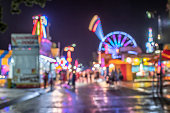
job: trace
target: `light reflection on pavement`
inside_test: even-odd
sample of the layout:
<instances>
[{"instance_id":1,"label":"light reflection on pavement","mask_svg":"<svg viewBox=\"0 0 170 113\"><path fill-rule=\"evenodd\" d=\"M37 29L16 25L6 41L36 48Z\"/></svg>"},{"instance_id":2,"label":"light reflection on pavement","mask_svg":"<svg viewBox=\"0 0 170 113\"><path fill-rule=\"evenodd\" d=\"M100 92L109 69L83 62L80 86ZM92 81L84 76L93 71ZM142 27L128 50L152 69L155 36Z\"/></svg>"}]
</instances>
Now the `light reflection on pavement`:
<instances>
[{"instance_id":1,"label":"light reflection on pavement","mask_svg":"<svg viewBox=\"0 0 170 113\"><path fill-rule=\"evenodd\" d=\"M58 87L56 87L55 91L51 92L30 100L13 105L7 108L2 109L0 112L3 113L101 113L105 112L110 113L131 113L135 112L140 113L150 112L159 113L164 111L166 113L166 112L170 112L170 105L169 101L161 99L158 97L153 97L153 96L146 93L138 92L134 90L119 86L114 86L110 87L104 83L95 83L87 85L79 87L78 86L75 90L73 89L69 89Z\"/></svg>"}]
</instances>

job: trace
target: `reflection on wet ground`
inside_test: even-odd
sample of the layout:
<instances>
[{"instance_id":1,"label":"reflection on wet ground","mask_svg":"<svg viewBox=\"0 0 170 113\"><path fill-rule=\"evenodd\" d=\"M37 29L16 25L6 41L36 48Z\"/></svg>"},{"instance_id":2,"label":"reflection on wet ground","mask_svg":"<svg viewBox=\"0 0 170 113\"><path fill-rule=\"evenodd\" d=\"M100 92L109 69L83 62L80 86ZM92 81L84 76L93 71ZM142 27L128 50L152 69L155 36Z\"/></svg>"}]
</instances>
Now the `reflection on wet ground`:
<instances>
[{"instance_id":1,"label":"reflection on wet ground","mask_svg":"<svg viewBox=\"0 0 170 113\"><path fill-rule=\"evenodd\" d=\"M67 89L59 87L56 88L53 92L45 94L39 97L11 106L0 111L3 113L9 112L18 113L71 113L107 113L127 113L131 112L144 113L150 112L159 113L164 111L166 113L166 112L170 112L170 102L167 100L162 98L162 99L156 96L154 97L151 95L146 93L138 92L134 90L119 86L108 87L105 83L94 83L88 85L79 87L74 90L72 89Z\"/></svg>"}]
</instances>

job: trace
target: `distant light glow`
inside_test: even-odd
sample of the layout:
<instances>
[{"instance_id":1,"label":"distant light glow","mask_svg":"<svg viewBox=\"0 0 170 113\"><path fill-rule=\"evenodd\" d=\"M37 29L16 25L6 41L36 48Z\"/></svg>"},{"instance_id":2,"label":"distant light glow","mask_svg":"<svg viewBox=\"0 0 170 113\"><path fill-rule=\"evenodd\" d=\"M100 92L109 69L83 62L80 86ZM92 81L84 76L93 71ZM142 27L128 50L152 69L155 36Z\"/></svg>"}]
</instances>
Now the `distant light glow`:
<instances>
[{"instance_id":1,"label":"distant light glow","mask_svg":"<svg viewBox=\"0 0 170 113\"><path fill-rule=\"evenodd\" d=\"M158 40L162 39L161 38L160 34L158 34Z\"/></svg>"},{"instance_id":2,"label":"distant light glow","mask_svg":"<svg viewBox=\"0 0 170 113\"><path fill-rule=\"evenodd\" d=\"M126 60L128 63L132 63L132 59L129 57L127 57Z\"/></svg>"},{"instance_id":3,"label":"distant light glow","mask_svg":"<svg viewBox=\"0 0 170 113\"><path fill-rule=\"evenodd\" d=\"M147 17L150 19L152 17L151 12L147 11L146 10Z\"/></svg>"},{"instance_id":4,"label":"distant light glow","mask_svg":"<svg viewBox=\"0 0 170 113\"><path fill-rule=\"evenodd\" d=\"M129 54L132 54L137 55L138 53L134 51L128 51Z\"/></svg>"},{"instance_id":5,"label":"distant light glow","mask_svg":"<svg viewBox=\"0 0 170 113\"><path fill-rule=\"evenodd\" d=\"M146 53L152 53L154 50L154 46L155 46L153 41L152 28L149 28L148 31L148 42L146 42Z\"/></svg>"},{"instance_id":6,"label":"distant light glow","mask_svg":"<svg viewBox=\"0 0 170 113\"><path fill-rule=\"evenodd\" d=\"M95 69L96 68L99 68L100 66L100 64L94 64Z\"/></svg>"},{"instance_id":7,"label":"distant light glow","mask_svg":"<svg viewBox=\"0 0 170 113\"><path fill-rule=\"evenodd\" d=\"M114 66L114 64L110 64L109 67L109 68L113 68Z\"/></svg>"}]
</instances>

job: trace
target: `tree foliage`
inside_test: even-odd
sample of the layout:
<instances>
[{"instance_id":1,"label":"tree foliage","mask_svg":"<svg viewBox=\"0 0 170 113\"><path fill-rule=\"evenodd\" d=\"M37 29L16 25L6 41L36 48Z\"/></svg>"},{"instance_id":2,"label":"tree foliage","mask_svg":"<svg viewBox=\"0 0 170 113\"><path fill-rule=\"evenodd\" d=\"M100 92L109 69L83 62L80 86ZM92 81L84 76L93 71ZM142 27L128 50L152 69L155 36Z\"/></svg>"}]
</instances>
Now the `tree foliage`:
<instances>
[{"instance_id":1,"label":"tree foliage","mask_svg":"<svg viewBox=\"0 0 170 113\"><path fill-rule=\"evenodd\" d=\"M14 14L20 14L21 13L21 9L18 7L22 4L25 4L26 7L32 7L34 5L38 5L42 8L44 8L46 4L46 1L52 1L50 0L12 0L11 3L11 13ZM4 23L2 19L3 17L3 7L4 6L0 5L0 32L5 32L7 28L7 24Z\"/></svg>"}]
</instances>

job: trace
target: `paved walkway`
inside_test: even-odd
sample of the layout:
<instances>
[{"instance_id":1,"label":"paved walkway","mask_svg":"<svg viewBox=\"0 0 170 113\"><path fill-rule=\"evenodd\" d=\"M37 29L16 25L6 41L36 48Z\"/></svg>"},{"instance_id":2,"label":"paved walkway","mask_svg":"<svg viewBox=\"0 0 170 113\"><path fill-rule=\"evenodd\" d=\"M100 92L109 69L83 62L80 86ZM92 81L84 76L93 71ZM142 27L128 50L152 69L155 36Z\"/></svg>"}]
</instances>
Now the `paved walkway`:
<instances>
[{"instance_id":1,"label":"paved walkway","mask_svg":"<svg viewBox=\"0 0 170 113\"><path fill-rule=\"evenodd\" d=\"M46 88L45 90L41 88L25 89L16 89L0 88L0 109L1 109L8 106L21 102L34 98L41 95L41 94L45 94L50 91L50 87ZM152 93L151 87L151 82L121 82L116 85L112 86L107 85L104 80L103 82L102 79L98 79L100 80L94 81L92 83L84 81L85 82L76 82L76 86L77 88L88 87L91 83L91 88L92 86L92 84L98 83L97 84L100 86L104 88L110 88L119 89L121 87L122 87L134 90L135 91L148 94L151 95ZM61 89L68 89L72 90L72 89L69 85L65 84L61 85L57 85L56 87L56 90ZM170 97L170 96L167 92L168 92L167 89L164 89L164 91L166 91L166 94L163 96L169 99ZM170 89L169 86L168 88Z\"/></svg>"},{"instance_id":2,"label":"paved walkway","mask_svg":"<svg viewBox=\"0 0 170 113\"><path fill-rule=\"evenodd\" d=\"M46 89L41 88L25 89L17 89L13 88L15 89L4 88L0 88L0 109L13 104L24 101L31 99L47 92L51 90L50 89L49 87Z\"/></svg>"},{"instance_id":3,"label":"paved walkway","mask_svg":"<svg viewBox=\"0 0 170 113\"><path fill-rule=\"evenodd\" d=\"M53 92L47 93L43 95L33 99L19 103L13 105L0 110L1 113L135 113L133 112L141 113L155 112L154 113L170 112L170 108L168 104L164 101L160 101L157 97L153 99L154 98L150 95L146 93L142 93L131 89L119 86L110 86L108 85L104 82L95 82L95 83L80 85L82 86L77 86L75 90L59 87L56 88Z\"/></svg>"}]
</instances>

